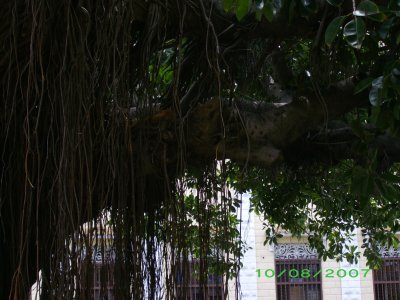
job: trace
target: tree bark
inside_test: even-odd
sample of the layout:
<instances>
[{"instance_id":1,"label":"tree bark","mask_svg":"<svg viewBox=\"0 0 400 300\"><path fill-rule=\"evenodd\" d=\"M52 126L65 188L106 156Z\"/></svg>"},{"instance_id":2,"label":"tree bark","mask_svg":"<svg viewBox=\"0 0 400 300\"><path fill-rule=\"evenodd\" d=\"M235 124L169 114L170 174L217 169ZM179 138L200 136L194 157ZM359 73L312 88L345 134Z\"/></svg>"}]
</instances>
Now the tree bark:
<instances>
[{"instance_id":1,"label":"tree bark","mask_svg":"<svg viewBox=\"0 0 400 300\"><path fill-rule=\"evenodd\" d=\"M161 138L170 145L174 145L174 138L173 129L180 121L185 123L188 152L195 157L211 159L230 159L237 162L269 167L286 160L285 154L288 148L293 146L308 132L314 130L356 107L366 106L368 97L365 93L353 95L354 81L349 79L333 85L324 92L321 97L312 92L295 98L289 104L279 105L271 103L251 103L247 101L229 101L217 98L213 98L200 105L190 112L185 121L179 120L172 110L160 111L150 118L152 124L161 129Z\"/></svg>"}]
</instances>

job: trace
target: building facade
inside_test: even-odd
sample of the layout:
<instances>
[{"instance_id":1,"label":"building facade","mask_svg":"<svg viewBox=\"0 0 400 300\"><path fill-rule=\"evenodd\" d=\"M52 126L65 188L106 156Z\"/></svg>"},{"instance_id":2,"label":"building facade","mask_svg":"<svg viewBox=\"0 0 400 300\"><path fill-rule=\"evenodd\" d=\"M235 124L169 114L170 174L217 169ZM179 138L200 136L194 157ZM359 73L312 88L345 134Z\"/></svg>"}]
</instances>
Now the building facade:
<instances>
[{"instance_id":1,"label":"building facade","mask_svg":"<svg viewBox=\"0 0 400 300\"><path fill-rule=\"evenodd\" d=\"M253 213L243 214L242 237L251 248L245 255L243 259L243 266L239 278L240 286L238 298L234 283L230 284L230 299L297 300L400 300L400 249L382 249L381 254L384 260L383 267L379 270L370 270L366 264L366 258L362 255L357 264L351 264L334 260L323 261L319 259L317 253L309 247L306 236L299 238L294 238L289 234L285 235L279 240L277 245L264 245L265 235L261 219ZM362 238L360 229L354 231L354 237L350 244L356 246L361 250ZM249 205L249 195L243 195L243 212L248 211Z\"/></svg>"},{"instance_id":2,"label":"building facade","mask_svg":"<svg viewBox=\"0 0 400 300\"><path fill-rule=\"evenodd\" d=\"M240 219L242 219L241 230L242 238L250 248L242 259L243 267L240 271L238 281L233 280L229 283L228 298L250 300L256 299L265 300L400 300L400 249L383 248L381 254L384 260L383 268L377 270L370 270L366 264L366 258L362 255L357 264L352 264L330 260L323 261L319 259L317 254L308 244L307 237L293 238L289 233L280 238L277 245L264 245L265 235L263 228L263 220L250 210L250 195L244 194L242 198L242 207ZM114 299L113 268L114 254L112 250L93 247L91 255L93 259L93 268L90 272L87 281L79 283L82 291L90 291L90 299ZM193 300L219 300L224 298L224 287L222 277L209 274L206 293L195 276L178 276L178 288L177 295L178 299ZM350 244L361 249L362 241L361 229L356 229ZM194 274L197 270L196 266L197 262L193 261L187 266L191 269L185 274ZM38 292L35 284L32 290L30 299L38 299ZM98 238L112 240L112 232L107 232ZM87 271L83 267L82 274Z\"/></svg>"}]
</instances>

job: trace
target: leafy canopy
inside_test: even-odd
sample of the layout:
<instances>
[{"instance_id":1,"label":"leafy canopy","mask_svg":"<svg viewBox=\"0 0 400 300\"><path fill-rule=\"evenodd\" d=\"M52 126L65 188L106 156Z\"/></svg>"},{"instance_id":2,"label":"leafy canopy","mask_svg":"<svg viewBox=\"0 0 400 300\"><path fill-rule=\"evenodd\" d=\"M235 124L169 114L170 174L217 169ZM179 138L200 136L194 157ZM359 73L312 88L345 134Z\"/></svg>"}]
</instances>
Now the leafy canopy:
<instances>
[{"instance_id":1,"label":"leafy canopy","mask_svg":"<svg viewBox=\"0 0 400 300\"><path fill-rule=\"evenodd\" d=\"M266 20L273 23L276 18L285 16L289 22L297 18L312 19L314 14L324 5L328 4L330 12L334 6L335 14L328 14L330 19L329 24L322 24L324 44L319 45L317 40L322 36L302 37L283 41L280 46L290 53L290 62L295 78L292 82L298 89L311 88L313 78L304 79L304 70L310 70L312 77L317 75L319 81L329 82L344 78L349 74L361 74L362 78L354 89L354 95L368 90L371 107L348 114L340 121L349 125L359 138L359 142L353 146L353 151L364 159L345 160L332 167L318 165L293 168L283 168L271 171L256 167L251 168L244 176L237 167L232 167L232 184L238 191L253 191L253 208L265 221L267 242L276 242L282 230L286 230L296 235L308 233L310 242L319 252L323 258L330 257L352 261L360 255L354 247L344 247L344 243L356 227L362 228L363 242L362 246L371 266L379 263L379 248L383 245L396 248L400 245L396 234L400 229L400 183L399 164L395 164L388 168L382 168L382 162L378 157L377 151L369 147L373 141L371 132L368 128L373 127L400 137L400 62L399 58L400 34L400 1L377 1L363 0L353 7L351 12L345 14L344 1L337 0L316 1L272 1L224 0L224 9L235 13L238 20L245 22L249 15L255 15L259 21ZM316 42L319 49L315 49Z\"/></svg>"}]
</instances>

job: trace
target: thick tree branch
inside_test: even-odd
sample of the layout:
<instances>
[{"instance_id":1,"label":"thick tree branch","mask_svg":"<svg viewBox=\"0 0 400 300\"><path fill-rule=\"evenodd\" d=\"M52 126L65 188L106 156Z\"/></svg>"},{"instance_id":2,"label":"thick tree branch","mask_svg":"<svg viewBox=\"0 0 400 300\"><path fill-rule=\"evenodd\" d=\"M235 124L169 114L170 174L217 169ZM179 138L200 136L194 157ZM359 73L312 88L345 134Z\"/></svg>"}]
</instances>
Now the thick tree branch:
<instances>
[{"instance_id":1,"label":"thick tree branch","mask_svg":"<svg viewBox=\"0 0 400 300\"><path fill-rule=\"evenodd\" d=\"M188 126L188 146L192 152L198 155L219 158L229 158L238 161L267 166L271 165L285 159L282 150L299 140L306 133L354 108L364 105L367 98L364 94L353 96L354 83L350 80L339 83L326 90L322 98L311 92L307 95L298 97L290 103L282 106L264 103L251 103L241 102L231 105L222 100L214 99L200 106L191 114Z\"/></svg>"},{"instance_id":2,"label":"thick tree branch","mask_svg":"<svg viewBox=\"0 0 400 300\"><path fill-rule=\"evenodd\" d=\"M346 80L338 83L323 91L322 95L311 92L297 97L290 103L282 105L244 101L235 101L231 103L223 99L215 98L197 106L188 116L185 120L178 120L176 115L170 110L159 112L147 120L152 127L159 132L158 136L167 144L169 149L175 145L174 138L175 126L179 123L183 124L186 129L186 139L189 156L210 159L231 159L238 162L269 167L275 164L287 160L293 160L293 153L297 153L294 145L303 139L306 133L317 130L321 126L356 107L364 106L367 102L368 97L364 94L353 95L354 80ZM143 128L143 123L139 122L134 125L134 129ZM320 159L316 154L315 159ZM291 152L286 151L290 148Z\"/></svg>"},{"instance_id":3,"label":"thick tree branch","mask_svg":"<svg viewBox=\"0 0 400 300\"><path fill-rule=\"evenodd\" d=\"M335 164L344 159L355 159L359 160L360 158L355 150L355 145L361 141L359 136L355 134L351 128L344 124L342 127L325 130L309 136L305 136L293 144L284 149L285 161L290 165L303 165L312 162L325 163L330 165ZM400 161L400 140L387 132L381 132L373 128L365 129L370 136L368 140L370 147L377 150L379 160L381 169L385 169L393 163Z\"/></svg>"}]
</instances>

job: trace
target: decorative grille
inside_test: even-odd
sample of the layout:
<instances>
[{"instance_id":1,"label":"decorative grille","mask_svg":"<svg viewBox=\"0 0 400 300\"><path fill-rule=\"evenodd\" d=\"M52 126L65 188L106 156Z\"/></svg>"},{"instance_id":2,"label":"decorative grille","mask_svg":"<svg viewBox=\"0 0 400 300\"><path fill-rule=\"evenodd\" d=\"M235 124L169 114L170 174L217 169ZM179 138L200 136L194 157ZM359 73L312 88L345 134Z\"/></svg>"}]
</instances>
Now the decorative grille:
<instances>
[{"instance_id":1,"label":"decorative grille","mask_svg":"<svg viewBox=\"0 0 400 300\"><path fill-rule=\"evenodd\" d=\"M115 261L115 252L113 248L109 247L104 247L104 249L100 248L94 248L93 251L93 261L98 264L105 263L111 263Z\"/></svg>"},{"instance_id":2,"label":"decorative grille","mask_svg":"<svg viewBox=\"0 0 400 300\"><path fill-rule=\"evenodd\" d=\"M381 247L380 250L381 257L386 258L384 257L388 257L392 258L396 257L400 258L400 247L396 249L392 247L388 248L389 247Z\"/></svg>"},{"instance_id":3,"label":"decorative grille","mask_svg":"<svg viewBox=\"0 0 400 300\"><path fill-rule=\"evenodd\" d=\"M317 251L313 249L307 244L297 244L283 243L275 246L275 258L278 259L317 259L318 257Z\"/></svg>"}]
</instances>

